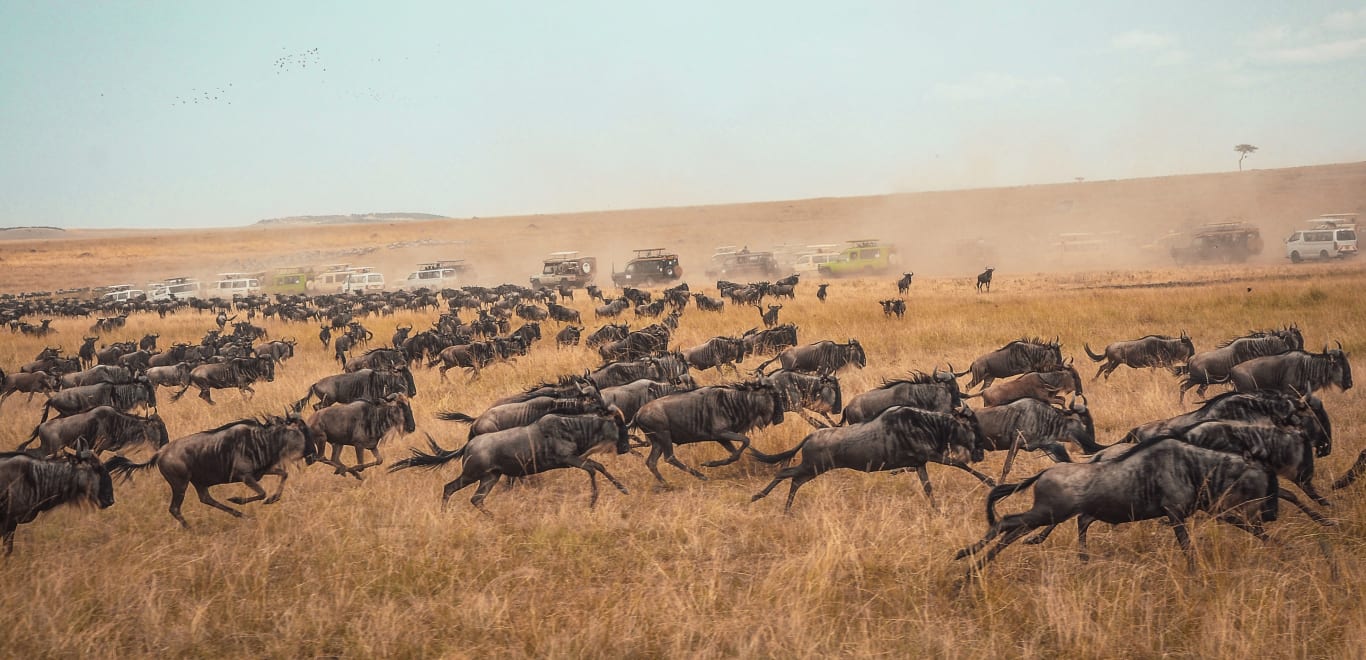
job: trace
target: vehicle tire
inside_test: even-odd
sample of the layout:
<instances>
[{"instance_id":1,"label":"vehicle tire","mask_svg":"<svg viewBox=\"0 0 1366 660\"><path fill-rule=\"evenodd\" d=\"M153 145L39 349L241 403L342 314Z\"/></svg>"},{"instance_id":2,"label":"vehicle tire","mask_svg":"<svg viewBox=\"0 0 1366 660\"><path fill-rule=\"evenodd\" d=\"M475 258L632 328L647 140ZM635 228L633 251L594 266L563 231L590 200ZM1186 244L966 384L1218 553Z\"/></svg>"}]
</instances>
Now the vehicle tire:
<instances>
[{"instance_id":1,"label":"vehicle tire","mask_svg":"<svg viewBox=\"0 0 1366 660\"><path fill-rule=\"evenodd\" d=\"M1320 255L1319 253L1320 258L1326 260L1330 258L1329 252L1325 250L1321 250Z\"/></svg>"},{"instance_id":2,"label":"vehicle tire","mask_svg":"<svg viewBox=\"0 0 1366 660\"><path fill-rule=\"evenodd\" d=\"M1301 263L1303 259L1298 251L1293 251L1290 255L1290 260L1294 263Z\"/></svg>"}]
</instances>

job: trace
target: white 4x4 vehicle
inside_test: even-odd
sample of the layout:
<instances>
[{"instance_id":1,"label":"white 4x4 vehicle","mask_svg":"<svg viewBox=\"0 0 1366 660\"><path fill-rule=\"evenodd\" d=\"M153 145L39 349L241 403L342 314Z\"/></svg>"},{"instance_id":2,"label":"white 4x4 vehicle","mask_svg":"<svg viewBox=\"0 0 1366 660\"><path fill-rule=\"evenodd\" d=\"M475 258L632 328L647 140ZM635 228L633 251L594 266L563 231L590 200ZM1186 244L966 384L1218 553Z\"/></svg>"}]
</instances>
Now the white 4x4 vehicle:
<instances>
[{"instance_id":1,"label":"white 4x4 vehicle","mask_svg":"<svg viewBox=\"0 0 1366 660\"><path fill-rule=\"evenodd\" d=\"M1307 259L1327 259L1354 256L1358 253L1357 238L1355 231L1355 214L1332 214L1310 221L1311 229L1294 232L1286 241L1286 256L1295 264Z\"/></svg>"}]
</instances>

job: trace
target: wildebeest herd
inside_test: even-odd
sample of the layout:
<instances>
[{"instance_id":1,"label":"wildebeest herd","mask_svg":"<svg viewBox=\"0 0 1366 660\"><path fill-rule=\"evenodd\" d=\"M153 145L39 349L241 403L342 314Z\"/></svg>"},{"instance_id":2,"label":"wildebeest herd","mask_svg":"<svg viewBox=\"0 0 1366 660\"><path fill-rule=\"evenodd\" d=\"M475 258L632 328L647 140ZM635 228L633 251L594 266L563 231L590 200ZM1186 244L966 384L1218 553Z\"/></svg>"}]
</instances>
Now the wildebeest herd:
<instances>
[{"instance_id":1,"label":"wildebeest herd","mask_svg":"<svg viewBox=\"0 0 1366 660\"><path fill-rule=\"evenodd\" d=\"M1187 333L1112 341L1099 352L1083 346L1106 380L1120 367L1168 370L1182 381L1172 394L1232 385L1189 413L1137 426L1109 446L1100 442L1080 375L1058 339L1021 338L969 361L967 369L892 365L908 374L846 399L838 374L867 366L869 357L859 339L799 341L797 323L778 324L779 304L763 306L766 299L796 297L797 276L773 284L717 282L717 297L681 285L658 292L627 288L614 298L593 286L588 293L599 328L586 334L571 292L509 285L359 294L255 296L236 300L105 303L33 300L0 303L0 319L28 335L50 337L50 318L100 317L73 357L52 345L12 373L0 372L0 404L13 393L45 396L36 426L16 451L0 454L0 527L8 554L16 527L64 501L113 505L113 478L156 467L171 488L170 513L183 526L182 501L192 485L200 502L240 517L242 513L212 497L210 487L242 482L251 495L227 498L230 504L279 501L292 462L325 463L338 475L355 477L383 463L381 441L419 430L410 401L419 396L413 370L435 369L447 387L461 387L447 372L459 367L471 383L492 366L583 343L597 351L602 363L509 393L478 414L445 410L426 432L427 446L388 466L390 472L462 461L461 473L442 488L442 503L467 486L477 486L471 502L480 509L496 483L572 466L589 474L590 508L597 502L599 473L624 494L628 489L592 456L599 453L637 454L660 488L667 486L659 460L700 480L708 477L678 456L681 445L715 441L727 454L701 467L732 465L746 456L780 468L754 501L788 480L787 511L802 485L831 470L914 471L936 510L928 464L963 469L988 487L985 537L958 554L980 567L1008 545L1039 528L1038 543L1060 523L1076 516L1083 560L1088 525L1162 518L1170 523L1182 548L1190 551L1186 520L1201 510L1261 538L1284 500L1325 525L1328 519L1279 483L1282 477L1320 507L1329 503L1313 486L1314 462L1333 451L1332 423L1319 392L1352 388L1350 360L1340 344L1310 353L1296 325L1248 333L1200 353ZM204 405L214 404L212 389L237 389L246 400L305 347L292 338L270 340L257 317L320 325L319 340L342 370L315 380L292 406L171 440L158 407L157 388L174 388L171 402L196 387ZM213 313L215 325L198 340L158 349L159 334L98 346L101 333L118 333L131 314L192 312ZM691 302L696 314L722 312L727 302L759 308L762 324L690 346L677 345L674 335ZM1004 452L1003 482L1019 451L1038 452L1057 463L1018 483L1001 483L974 467L989 452ZM794 447L770 455L751 446L754 431L786 423L790 413L812 428ZM395 326L390 345L370 347L377 333L365 328L397 310L434 316L429 328ZM997 501L1031 489L1035 505L1024 513L998 517ZM459 448L447 449L430 434L450 435L450 422L469 425ZM1332 487L1347 487L1366 469L1365 453ZM114 453L145 443L155 452L141 463ZM737 380L702 387L693 377L711 371ZM553 341L542 347L542 322L559 324ZM614 319L629 310L650 324L638 327ZM737 364L762 356L763 360L744 376ZM882 301L887 314L903 315L906 306ZM271 474L279 480L269 496L260 480ZM904 296L912 282L909 272L895 284ZM356 464L342 462L346 447L353 448ZM989 291L992 269L976 285Z\"/></svg>"}]
</instances>

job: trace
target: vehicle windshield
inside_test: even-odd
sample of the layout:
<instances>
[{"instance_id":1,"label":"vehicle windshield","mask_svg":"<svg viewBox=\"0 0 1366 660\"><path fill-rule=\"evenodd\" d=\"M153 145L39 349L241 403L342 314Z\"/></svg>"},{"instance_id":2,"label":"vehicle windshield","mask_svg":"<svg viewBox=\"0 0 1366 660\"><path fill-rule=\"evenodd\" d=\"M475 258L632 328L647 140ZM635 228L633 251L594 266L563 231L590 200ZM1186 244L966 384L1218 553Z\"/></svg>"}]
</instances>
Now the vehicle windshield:
<instances>
[{"instance_id":1,"label":"vehicle windshield","mask_svg":"<svg viewBox=\"0 0 1366 660\"><path fill-rule=\"evenodd\" d=\"M1355 230L1344 229L1337 232L1337 240L1344 241L1352 241L1356 240Z\"/></svg>"}]
</instances>

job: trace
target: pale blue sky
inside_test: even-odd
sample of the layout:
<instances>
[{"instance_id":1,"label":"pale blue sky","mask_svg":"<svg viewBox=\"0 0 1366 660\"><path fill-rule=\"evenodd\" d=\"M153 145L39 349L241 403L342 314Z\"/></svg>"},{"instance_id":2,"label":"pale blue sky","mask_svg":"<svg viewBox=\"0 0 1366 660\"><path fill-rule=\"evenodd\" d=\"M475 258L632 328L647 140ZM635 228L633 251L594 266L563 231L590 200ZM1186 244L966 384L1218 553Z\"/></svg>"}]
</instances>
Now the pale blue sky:
<instances>
[{"instance_id":1,"label":"pale blue sky","mask_svg":"<svg viewBox=\"0 0 1366 660\"><path fill-rule=\"evenodd\" d=\"M324 2L0 2L0 226L40 224L99 227L229 225L286 215L404 210L467 216L747 201L1111 178L1236 169L1235 143L1249 142L1262 148L1245 165L1266 168L1366 159L1366 4L1314 2L974 3L858 2L390 2L367 5Z\"/></svg>"}]
</instances>

